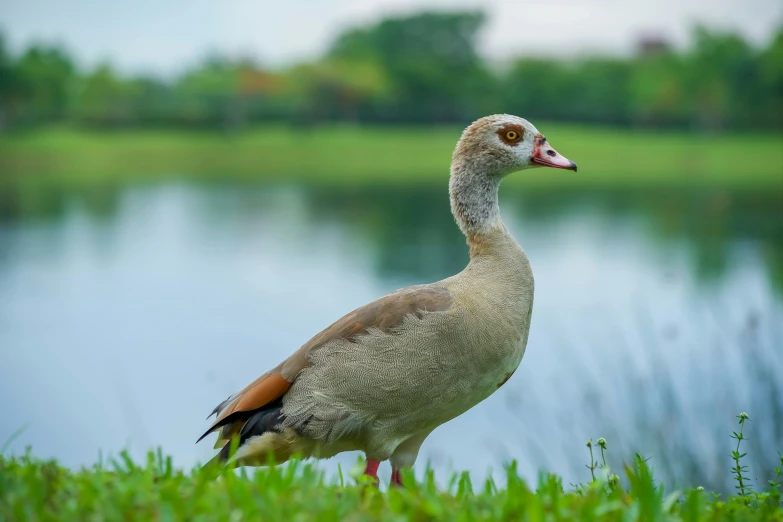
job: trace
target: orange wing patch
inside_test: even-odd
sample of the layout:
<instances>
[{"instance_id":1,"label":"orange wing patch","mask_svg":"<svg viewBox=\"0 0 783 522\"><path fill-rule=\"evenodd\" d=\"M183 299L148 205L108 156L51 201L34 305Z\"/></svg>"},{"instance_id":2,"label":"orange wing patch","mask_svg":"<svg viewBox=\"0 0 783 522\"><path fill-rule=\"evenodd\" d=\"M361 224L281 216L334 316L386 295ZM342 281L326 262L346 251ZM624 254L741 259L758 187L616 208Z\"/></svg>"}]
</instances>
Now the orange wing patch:
<instances>
[{"instance_id":1,"label":"orange wing patch","mask_svg":"<svg viewBox=\"0 0 783 522\"><path fill-rule=\"evenodd\" d=\"M238 397L236 403L220 414L216 420L218 422L233 413L238 412L255 410L281 397L291 387L292 383L288 381L278 374L273 374L251 387L245 392Z\"/></svg>"},{"instance_id":2,"label":"orange wing patch","mask_svg":"<svg viewBox=\"0 0 783 522\"><path fill-rule=\"evenodd\" d=\"M212 425L202 436L199 441L214 430L231 422L230 417L235 414L256 410L273 401L283 396L290 388L292 383L288 381L279 374L271 374L262 377L247 387L229 404L221 411Z\"/></svg>"}]
</instances>

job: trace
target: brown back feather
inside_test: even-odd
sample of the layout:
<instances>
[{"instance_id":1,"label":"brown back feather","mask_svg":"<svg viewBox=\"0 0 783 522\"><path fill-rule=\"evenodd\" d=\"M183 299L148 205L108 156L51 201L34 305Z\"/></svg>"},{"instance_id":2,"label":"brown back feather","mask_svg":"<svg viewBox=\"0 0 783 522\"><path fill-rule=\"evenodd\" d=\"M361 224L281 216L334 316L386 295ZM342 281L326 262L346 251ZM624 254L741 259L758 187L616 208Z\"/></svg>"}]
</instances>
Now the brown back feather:
<instances>
[{"instance_id":1,"label":"brown back feather","mask_svg":"<svg viewBox=\"0 0 783 522\"><path fill-rule=\"evenodd\" d=\"M401 289L355 310L346 315L312 338L277 367L258 378L242 390L219 405L213 412L217 414L215 421L199 440L218 428L234 423L243 423L254 412L284 395L302 370L311 364L310 357L313 352L330 341L338 339L351 339L373 328L385 333L402 323L408 315L419 315L421 311L433 312L446 310L451 306L452 298L450 291L442 285L422 285ZM227 434L236 430L229 429Z\"/></svg>"}]
</instances>

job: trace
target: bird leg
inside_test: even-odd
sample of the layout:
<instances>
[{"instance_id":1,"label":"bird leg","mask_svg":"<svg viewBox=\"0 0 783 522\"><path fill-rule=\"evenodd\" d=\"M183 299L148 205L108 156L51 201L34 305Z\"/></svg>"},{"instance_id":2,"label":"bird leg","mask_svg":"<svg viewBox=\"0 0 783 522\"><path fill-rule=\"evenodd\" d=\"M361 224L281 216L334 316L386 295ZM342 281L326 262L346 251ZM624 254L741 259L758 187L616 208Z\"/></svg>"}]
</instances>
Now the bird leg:
<instances>
[{"instance_id":1,"label":"bird leg","mask_svg":"<svg viewBox=\"0 0 783 522\"><path fill-rule=\"evenodd\" d=\"M366 463L366 467L364 473L364 475L368 476L372 478L376 486L380 483L377 474L377 472L380 462L376 460L367 459Z\"/></svg>"},{"instance_id":2,"label":"bird leg","mask_svg":"<svg viewBox=\"0 0 783 522\"><path fill-rule=\"evenodd\" d=\"M392 472L390 484L391 487L403 487L403 485L401 477L401 473L399 469L393 469Z\"/></svg>"}]
</instances>

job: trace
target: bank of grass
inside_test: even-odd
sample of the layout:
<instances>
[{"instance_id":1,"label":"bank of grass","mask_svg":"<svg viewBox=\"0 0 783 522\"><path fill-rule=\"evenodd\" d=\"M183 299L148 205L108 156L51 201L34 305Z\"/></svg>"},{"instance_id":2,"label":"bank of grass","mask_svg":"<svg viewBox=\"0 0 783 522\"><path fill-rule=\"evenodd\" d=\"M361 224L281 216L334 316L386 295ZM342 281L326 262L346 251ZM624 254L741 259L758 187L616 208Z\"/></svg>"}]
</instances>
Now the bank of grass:
<instances>
[{"instance_id":1,"label":"bank of grass","mask_svg":"<svg viewBox=\"0 0 783 522\"><path fill-rule=\"evenodd\" d=\"M261 469L254 473L223 471L217 476L209 470L195 469L187 473L174 467L170 458L151 453L141 466L124 454L109 464L76 471L67 470L53 461L41 461L29 455L0 458L0 520L166 520L295 520L299 521L422 520L470 521L477 520L604 520L608 521L709 520L756 520L783 521L781 502L781 472L783 457L765 492L756 492L749 481L741 450L745 417L740 416L740 426L733 436L737 441L731 471L737 484L737 494L724 498L697 487L670 492L655 482L649 463L638 454L623 470L622 478L610 471L605 462L606 441L589 442L589 483L566 486L556 475L542 474L534 486L520 478L513 463L507 467L505 484L500 486L490 479L480 485L473 485L468 474L454 475L444 488L437 485L431 472L422 477L404 476L405 488L379 492L361 474L361 464L350 476L328 481L316 467L296 461L285 467Z\"/></svg>"},{"instance_id":2,"label":"bank of grass","mask_svg":"<svg viewBox=\"0 0 783 522\"><path fill-rule=\"evenodd\" d=\"M430 473L422 481L403 490L393 489L385 492L349 478L352 485L340 485L339 480L329 481L312 465L293 464L283 469L263 469L253 473L224 473L217 480L199 470L184 472L173 467L170 459L150 455L146 463L139 465L126 456L109 465L74 471L58 466L56 462L38 460L28 455L20 458L0 458L0 520L12 521L159 520L295 520L300 521L391 520L595 520L783 520L779 492L719 498L697 488L681 491L668 491L655 482L644 460L638 459L626 469L626 487L616 483L611 475L598 472L596 480L575 489L565 484L556 475L541 475L537 484L531 485L519 478L513 465L507 469L506 484L501 487L490 481L475 488L467 474L453 476L447 487L438 487Z\"/></svg>"},{"instance_id":3,"label":"bank of grass","mask_svg":"<svg viewBox=\"0 0 783 522\"><path fill-rule=\"evenodd\" d=\"M457 127L399 128L334 125L315 127L278 126L253 129L235 134L157 130L87 131L68 128L52 128L0 136L0 182L17 183L54 179L61 183L119 182L178 177L346 185L381 183L443 183L447 175L450 156L461 129ZM776 134L754 135L702 135L682 133L620 130L610 128L541 123L540 128L559 151L579 164L579 173L543 169L512 177L509 182L536 186L687 187L700 186L755 189L783 187L783 136Z\"/></svg>"}]
</instances>

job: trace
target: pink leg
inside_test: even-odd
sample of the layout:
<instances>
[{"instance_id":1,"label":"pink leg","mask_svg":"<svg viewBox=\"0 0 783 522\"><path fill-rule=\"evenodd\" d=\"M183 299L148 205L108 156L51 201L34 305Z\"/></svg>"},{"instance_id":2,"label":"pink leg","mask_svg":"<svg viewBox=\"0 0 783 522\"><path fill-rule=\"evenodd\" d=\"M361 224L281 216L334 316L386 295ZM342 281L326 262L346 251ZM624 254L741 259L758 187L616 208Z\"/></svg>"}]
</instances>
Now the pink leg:
<instances>
[{"instance_id":1,"label":"pink leg","mask_svg":"<svg viewBox=\"0 0 783 522\"><path fill-rule=\"evenodd\" d=\"M380 482L377 476L377 472L380 462L376 460L367 459L364 474L373 478L376 485Z\"/></svg>"},{"instance_id":2,"label":"pink leg","mask_svg":"<svg viewBox=\"0 0 783 522\"><path fill-rule=\"evenodd\" d=\"M393 487L403 487L400 470L396 469L393 469L392 472L390 484Z\"/></svg>"}]
</instances>

